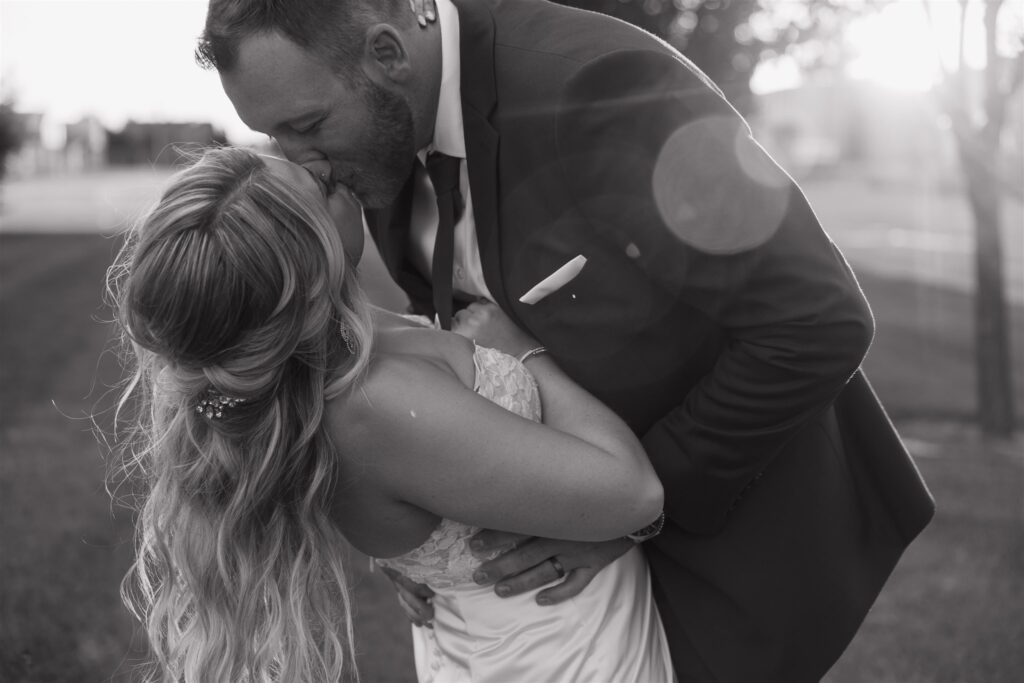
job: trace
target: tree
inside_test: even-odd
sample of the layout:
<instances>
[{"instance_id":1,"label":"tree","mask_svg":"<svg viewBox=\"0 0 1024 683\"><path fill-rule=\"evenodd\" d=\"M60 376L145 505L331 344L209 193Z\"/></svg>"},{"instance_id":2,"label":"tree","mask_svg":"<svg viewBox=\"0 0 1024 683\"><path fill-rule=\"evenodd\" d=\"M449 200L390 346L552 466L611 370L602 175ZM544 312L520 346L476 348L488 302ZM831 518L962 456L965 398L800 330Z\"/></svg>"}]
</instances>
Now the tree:
<instances>
[{"instance_id":1,"label":"tree","mask_svg":"<svg viewBox=\"0 0 1024 683\"><path fill-rule=\"evenodd\" d=\"M975 257L975 341L976 389L980 424L986 433L1007 437L1014 432L1015 414L1005 278L1003 273L1002 224L1001 210L1004 197L1009 193L1021 196L1022 190L1003 177L1000 160L1002 136L1006 121L1007 107L1019 90L1024 79L1024 33L1017 33L1012 55L1000 55L998 47L1000 15L1005 0L987 0L983 3L979 26L971 23L971 8L978 6L969 0L956 0L959 4L958 48L953 64L943 63L943 80L938 90L939 100L950 121L965 182L967 197L974 219ZM965 39L971 28L982 31L985 43L985 61L978 75L965 62ZM933 15L930 0L921 0L930 21Z\"/></svg>"}]
</instances>

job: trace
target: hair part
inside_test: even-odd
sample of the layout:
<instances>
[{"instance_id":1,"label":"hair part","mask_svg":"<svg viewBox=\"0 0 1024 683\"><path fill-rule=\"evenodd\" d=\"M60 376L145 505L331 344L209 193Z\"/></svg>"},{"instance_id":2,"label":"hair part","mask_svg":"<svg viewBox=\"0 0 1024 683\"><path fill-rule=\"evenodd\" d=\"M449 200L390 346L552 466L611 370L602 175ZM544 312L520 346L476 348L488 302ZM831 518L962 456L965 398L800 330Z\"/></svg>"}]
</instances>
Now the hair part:
<instances>
[{"instance_id":1,"label":"hair part","mask_svg":"<svg viewBox=\"0 0 1024 683\"><path fill-rule=\"evenodd\" d=\"M415 21L407 0L210 0L205 26L195 51L196 61L204 68L213 68L222 73L231 71L237 63L240 46L245 39L255 35L276 32L317 57L339 75L352 77L364 52L366 29L376 23L390 23L405 29Z\"/></svg>"},{"instance_id":2,"label":"hair part","mask_svg":"<svg viewBox=\"0 0 1024 683\"><path fill-rule=\"evenodd\" d=\"M140 479L145 489L139 512L136 559L122 586L124 600L146 627L155 660L149 681L335 681L355 674L348 598L341 553L341 534L327 516L337 472L337 453L324 423L325 401L354 384L367 365L372 335L368 308L330 216L312 192L273 174L258 155L244 149L212 149L175 176L152 211L131 232L107 279L132 371L117 412L131 427L123 446L125 472ZM213 421L196 412L196 403L210 391L247 400ZM351 354L341 338L339 324L348 328L355 347Z\"/></svg>"}]
</instances>

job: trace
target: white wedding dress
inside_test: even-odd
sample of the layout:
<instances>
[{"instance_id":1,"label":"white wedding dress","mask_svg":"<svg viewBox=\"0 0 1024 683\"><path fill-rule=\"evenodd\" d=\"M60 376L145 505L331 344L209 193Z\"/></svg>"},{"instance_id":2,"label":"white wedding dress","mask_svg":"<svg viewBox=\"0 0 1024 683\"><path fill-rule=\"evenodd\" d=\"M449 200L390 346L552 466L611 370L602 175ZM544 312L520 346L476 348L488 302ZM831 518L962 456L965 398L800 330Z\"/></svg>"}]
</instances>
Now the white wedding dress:
<instances>
[{"instance_id":1,"label":"white wedding dress","mask_svg":"<svg viewBox=\"0 0 1024 683\"><path fill-rule=\"evenodd\" d=\"M479 529L444 519L423 545L398 557L376 560L379 565L393 568L414 581L427 584L434 590L434 628L413 628L416 669L421 683L670 683L673 679L668 647L650 589L650 577L641 549L635 547L599 573L580 595L558 605L541 607L534 602L536 591L508 598L498 598L491 587L479 587L471 577L479 562L468 550L468 540ZM475 348L475 392L528 419L540 420L541 410L538 388L528 370L514 358L491 348Z\"/></svg>"}]
</instances>

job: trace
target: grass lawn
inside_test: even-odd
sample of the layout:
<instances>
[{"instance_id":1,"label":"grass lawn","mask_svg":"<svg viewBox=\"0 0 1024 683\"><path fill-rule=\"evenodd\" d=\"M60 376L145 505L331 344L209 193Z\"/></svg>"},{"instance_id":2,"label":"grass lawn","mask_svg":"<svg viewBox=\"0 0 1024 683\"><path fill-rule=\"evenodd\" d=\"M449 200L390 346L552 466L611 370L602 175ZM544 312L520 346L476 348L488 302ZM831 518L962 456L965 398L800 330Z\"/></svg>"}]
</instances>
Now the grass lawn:
<instances>
[{"instance_id":1,"label":"grass lawn","mask_svg":"<svg viewBox=\"0 0 1024 683\"><path fill-rule=\"evenodd\" d=\"M100 302L103 274L114 253L117 240L88 234L0 235L0 518L0 681L35 682L124 680L141 651L134 626L118 599L118 583L133 554L129 513L113 506L104 488L107 449L93 437L90 415L105 425L112 397L108 389L120 375L115 357L108 353L110 329ZM877 338L866 363L867 372L906 437L939 503L937 518L908 551L851 647L827 678L827 683L1008 682L1020 680L1024 659L1024 443L987 440L977 435L969 422L974 410L969 298L957 290L859 271L878 321ZM356 596L356 629L364 680L373 683L413 681L408 627L383 577L368 572L366 559L354 552L350 565ZM1019 307L1013 311L1019 407L1024 409L1024 315ZM371 267L368 275L385 304L396 298Z\"/></svg>"}]
</instances>

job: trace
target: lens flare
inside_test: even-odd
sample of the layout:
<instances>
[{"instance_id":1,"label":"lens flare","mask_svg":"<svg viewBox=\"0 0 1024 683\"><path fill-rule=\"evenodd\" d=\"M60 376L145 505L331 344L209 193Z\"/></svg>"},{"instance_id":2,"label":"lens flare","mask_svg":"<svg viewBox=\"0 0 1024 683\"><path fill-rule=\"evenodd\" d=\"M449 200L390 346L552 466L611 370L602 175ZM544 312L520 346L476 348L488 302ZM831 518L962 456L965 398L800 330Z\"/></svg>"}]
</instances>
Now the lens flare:
<instances>
[{"instance_id":1,"label":"lens flare","mask_svg":"<svg viewBox=\"0 0 1024 683\"><path fill-rule=\"evenodd\" d=\"M744 123L737 117L714 116L699 119L680 128L663 144L652 177L653 191L660 215L665 224L680 240L697 249L716 254L729 254L751 249L763 243L775 233L787 209L789 192L789 179L764 151L752 140Z\"/></svg>"}]
</instances>

